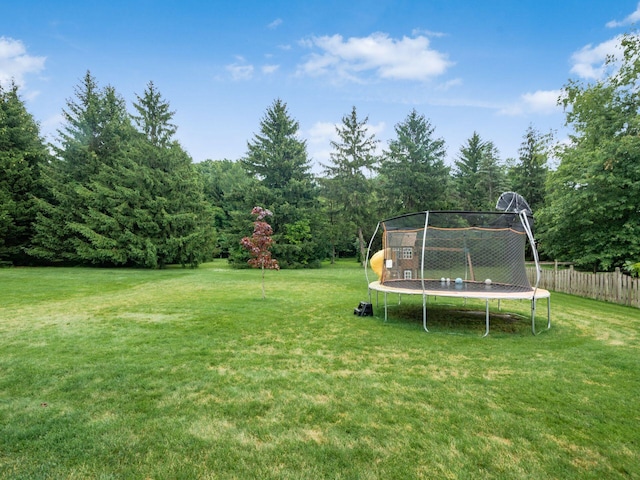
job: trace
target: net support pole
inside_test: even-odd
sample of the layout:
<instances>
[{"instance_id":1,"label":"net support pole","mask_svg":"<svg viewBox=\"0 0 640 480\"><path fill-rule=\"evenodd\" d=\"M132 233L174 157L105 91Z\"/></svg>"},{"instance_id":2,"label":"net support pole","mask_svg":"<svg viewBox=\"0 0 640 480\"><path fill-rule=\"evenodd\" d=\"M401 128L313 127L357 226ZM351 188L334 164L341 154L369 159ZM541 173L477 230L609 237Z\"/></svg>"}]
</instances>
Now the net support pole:
<instances>
[{"instance_id":1,"label":"net support pole","mask_svg":"<svg viewBox=\"0 0 640 480\"><path fill-rule=\"evenodd\" d=\"M535 264L536 272L536 279L531 304L531 321L532 323L531 327L533 335L536 335L535 326L536 298L536 294L539 284L541 276L541 266L540 268L538 253L535 245L535 241L531 227L529 223L527 215L525 211L520 211L519 214L521 222L529 240L531 246ZM550 303L548 298L548 318L547 329L550 329Z\"/></svg>"},{"instance_id":2,"label":"net support pole","mask_svg":"<svg viewBox=\"0 0 640 480\"><path fill-rule=\"evenodd\" d=\"M366 281L368 286L370 285L368 274L368 267L370 255L371 248L375 237L377 233L380 226L380 221L378 223L375 230L368 244L366 254L366 258L364 264L365 275ZM369 301L369 303L372 303L371 289L368 287ZM378 298L376 298L376 307L378 304Z\"/></svg>"},{"instance_id":3,"label":"net support pole","mask_svg":"<svg viewBox=\"0 0 640 480\"><path fill-rule=\"evenodd\" d=\"M429 211L425 211L425 220L423 232L422 248L421 255L421 281L423 300L423 327L426 332L429 332L427 325L427 320L426 289L424 279L425 279L424 270L426 245L426 241L427 231L429 219Z\"/></svg>"}]
</instances>

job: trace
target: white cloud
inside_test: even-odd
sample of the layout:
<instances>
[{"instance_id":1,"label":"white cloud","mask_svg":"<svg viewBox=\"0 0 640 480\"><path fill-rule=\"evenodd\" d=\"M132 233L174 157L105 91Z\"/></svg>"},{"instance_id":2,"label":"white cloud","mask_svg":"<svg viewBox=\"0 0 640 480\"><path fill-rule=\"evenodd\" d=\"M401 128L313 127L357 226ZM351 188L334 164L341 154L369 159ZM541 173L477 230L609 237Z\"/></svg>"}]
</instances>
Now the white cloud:
<instances>
[{"instance_id":1,"label":"white cloud","mask_svg":"<svg viewBox=\"0 0 640 480\"><path fill-rule=\"evenodd\" d=\"M342 80L362 82L361 75L366 72L374 72L376 76L383 79L425 81L443 74L453 63L448 60L448 56L431 48L429 39L422 35L411 38L394 39L383 33L375 33L365 37L352 37L346 40L340 35L313 37L300 42L304 47L319 49L320 53L312 53L308 60L297 69L299 74L313 76L333 75Z\"/></svg>"},{"instance_id":2,"label":"white cloud","mask_svg":"<svg viewBox=\"0 0 640 480\"><path fill-rule=\"evenodd\" d=\"M561 90L539 90L532 93L525 93L522 97L523 102L527 110L534 113L541 113L543 114L554 113L558 111L560 107L558 105L558 100L561 94Z\"/></svg>"},{"instance_id":3,"label":"white cloud","mask_svg":"<svg viewBox=\"0 0 640 480\"><path fill-rule=\"evenodd\" d=\"M65 119L62 113L58 113L54 115L47 118L40 124L41 128L41 133L47 140L52 141L56 138L57 131L64 123Z\"/></svg>"},{"instance_id":4,"label":"white cloud","mask_svg":"<svg viewBox=\"0 0 640 480\"><path fill-rule=\"evenodd\" d=\"M618 21L613 20L607 23L605 27L613 28L631 25L639 21L640 19L640 2L635 11L622 20Z\"/></svg>"},{"instance_id":5,"label":"white cloud","mask_svg":"<svg viewBox=\"0 0 640 480\"><path fill-rule=\"evenodd\" d=\"M450 80L443 83L437 86L436 89L440 91L447 91L454 87L460 86L463 84L463 80L460 78L457 78Z\"/></svg>"},{"instance_id":6,"label":"white cloud","mask_svg":"<svg viewBox=\"0 0 640 480\"><path fill-rule=\"evenodd\" d=\"M595 46L587 45L572 55L571 60L573 65L570 72L577 74L580 78L595 80L601 79L607 71L605 60L610 56L621 57L622 50L621 47L621 36L617 36Z\"/></svg>"},{"instance_id":7,"label":"white cloud","mask_svg":"<svg viewBox=\"0 0 640 480\"><path fill-rule=\"evenodd\" d=\"M507 116L520 116L524 114L524 106L520 103L513 103L515 104L508 105L498 110L497 114Z\"/></svg>"},{"instance_id":8,"label":"white cloud","mask_svg":"<svg viewBox=\"0 0 640 480\"><path fill-rule=\"evenodd\" d=\"M309 144L320 144L324 143L329 144L330 141L334 141L338 140L338 136L336 130L336 124L329 122L317 122L307 131L307 136Z\"/></svg>"},{"instance_id":9,"label":"white cloud","mask_svg":"<svg viewBox=\"0 0 640 480\"><path fill-rule=\"evenodd\" d=\"M270 65L263 65L261 68L262 72L265 74L272 74L276 72L279 68L281 66L272 64Z\"/></svg>"},{"instance_id":10,"label":"white cloud","mask_svg":"<svg viewBox=\"0 0 640 480\"><path fill-rule=\"evenodd\" d=\"M498 112L499 115L512 116L518 116L526 114L551 114L559 112L561 108L557 103L562 91L560 90L539 90L532 93L526 93L520 96L520 101L502 108Z\"/></svg>"},{"instance_id":11,"label":"white cloud","mask_svg":"<svg viewBox=\"0 0 640 480\"><path fill-rule=\"evenodd\" d=\"M231 75L232 79L237 81L248 80L252 78L253 76L254 69L253 65L245 64L243 58L239 57L239 62L227 65L225 68Z\"/></svg>"},{"instance_id":12,"label":"white cloud","mask_svg":"<svg viewBox=\"0 0 640 480\"><path fill-rule=\"evenodd\" d=\"M379 122L379 123L375 125L371 124L367 124L367 132L374 135L379 136L386 130L386 123L384 122Z\"/></svg>"},{"instance_id":13,"label":"white cloud","mask_svg":"<svg viewBox=\"0 0 640 480\"><path fill-rule=\"evenodd\" d=\"M21 89L25 84L25 75L33 73L38 73L43 70L46 57L39 57L28 55L26 48L21 41L6 37L0 37L0 85L6 86L13 80Z\"/></svg>"},{"instance_id":14,"label":"white cloud","mask_svg":"<svg viewBox=\"0 0 640 480\"><path fill-rule=\"evenodd\" d=\"M422 34L431 37L442 37L446 36L446 34L441 32L437 32L428 30L420 29L414 29L413 28L412 33L413 36L417 36Z\"/></svg>"},{"instance_id":15,"label":"white cloud","mask_svg":"<svg viewBox=\"0 0 640 480\"><path fill-rule=\"evenodd\" d=\"M284 21L280 18L278 18L276 19L267 25L267 28L272 29L274 29L281 25L283 22Z\"/></svg>"},{"instance_id":16,"label":"white cloud","mask_svg":"<svg viewBox=\"0 0 640 480\"><path fill-rule=\"evenodd\" d=\"M309 155L314 161L316 165L315 167L316 173L321 173L323 166L329 164L331 151L332 151L330 142L339 140L336 130L336 124L331 122L317 122L308 130L304 134L307 140Z\"/></svg>"}]
</instances>

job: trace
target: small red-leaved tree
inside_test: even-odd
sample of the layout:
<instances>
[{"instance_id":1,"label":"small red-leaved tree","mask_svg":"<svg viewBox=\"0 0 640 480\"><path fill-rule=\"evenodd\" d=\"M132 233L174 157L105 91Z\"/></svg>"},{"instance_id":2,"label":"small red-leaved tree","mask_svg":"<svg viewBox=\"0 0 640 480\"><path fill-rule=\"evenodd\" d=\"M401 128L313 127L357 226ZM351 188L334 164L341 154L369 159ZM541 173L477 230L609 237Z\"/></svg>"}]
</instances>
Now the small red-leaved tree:
<instances>
[{"instance_id":1,"label":"small red-leaved tree","mask_svg":"<svg viewBox=\"0 0 640 480\"><path fill-rule=\"evenodd\" d=\"M250 253L251 259L247 261L253 268L262 268L262 297L265 298L265 288L264 281L265 269L272 269L279 270L279 266L277 260L272 257L270 249L273 243L272 235L273 231L271 226L265 221L265 217L273 215L271 211L258 206L253 208L251 213L256 216L256 221L254 221L254 230L252 236L242 238L240 244Z\"/></svg>"}]
</instances>

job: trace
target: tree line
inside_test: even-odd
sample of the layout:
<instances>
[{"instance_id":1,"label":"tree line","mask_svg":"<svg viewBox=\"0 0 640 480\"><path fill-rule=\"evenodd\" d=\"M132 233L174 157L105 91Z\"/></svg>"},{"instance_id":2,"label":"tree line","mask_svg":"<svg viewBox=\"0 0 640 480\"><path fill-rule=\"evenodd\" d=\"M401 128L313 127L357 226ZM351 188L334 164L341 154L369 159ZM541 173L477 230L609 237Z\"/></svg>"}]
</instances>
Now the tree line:
<instances>
[{"instance_id":1,"label":"tree line","mask_svg":"<svg viewBox=\"0 0 640 480\"><path fill-rule=\"evenodd\" d=\"M64 122L53 145L45 144L15 85L0 90L0 262L7 264L91 265L160 268L172 263L193 267L216 256L226 256L233 265L245 266L249 256L239 243L252 229L251 209L258 205L272 212L273 254L282 268L319 266L324 259L345 256L365 257L366 243L380 219L420 210L493 210L501 192L513 189L525 197L534 211L540 252L549 258L574 262L579 267L605 271L640 258L640 98L638 90L640 40L629 33L623 41L624 58L605 79L588 85L569 80L562 94L567 123L574 130L570 143L552 150L553 137L530 126L523 135L517 158L502 160L495 145L474 131L459 149L451 166L446 164L446 146L427 117L414 109L394 127L395 137L382 147L368 128L368 119L353 107L336 127L337 140L331 142L331 154L320 175L313 173L306 143L299 135L299 125L282 99L275 99L259 122L259 131L248 141L245 157L195 163L175 138L176 128L170 106L151 81L133 103L134 114L128 114L125 101L112 86L102 88L88 71L63 110ZM552 154L559 162L556 170L549 167Z\"/></svg>"}]
</instances>

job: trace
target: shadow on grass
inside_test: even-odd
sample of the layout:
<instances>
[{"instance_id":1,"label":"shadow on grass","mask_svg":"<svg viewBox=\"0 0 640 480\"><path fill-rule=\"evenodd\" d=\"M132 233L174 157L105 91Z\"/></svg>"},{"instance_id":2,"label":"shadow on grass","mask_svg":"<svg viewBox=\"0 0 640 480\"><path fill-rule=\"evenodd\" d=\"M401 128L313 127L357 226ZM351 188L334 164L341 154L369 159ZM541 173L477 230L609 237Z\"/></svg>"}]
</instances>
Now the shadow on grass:
<instances>
[{"instance_id":1,"label":"shadow on grass","mask_svg":"<svg viewBox=\"0 0 640 480\"><path fill-rule=\"evenodd\" d=\"M441 304L437 305L429 304L427 318L427 327L430 333L443 333L476 336L484 336L486 325L486 313L484 307L479 305L469 306ZM490 335L501 334L518 336L531 335L531 321L529 316L523 314L490 309ZM387 323L414 328L423 328L423 316L422 305L403 304L389 307ZM384 321L384 308L381 304L375 311L376 317ZM537 321L542 325L541 319Z\"/></svg>"}]
</instances>

